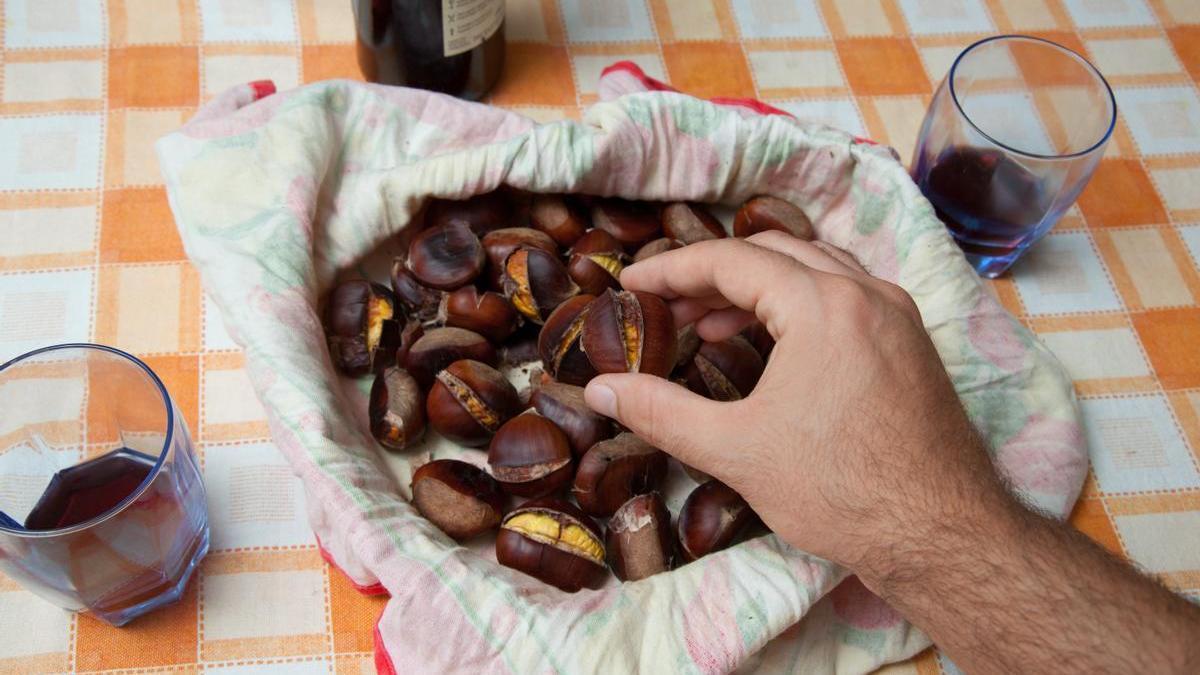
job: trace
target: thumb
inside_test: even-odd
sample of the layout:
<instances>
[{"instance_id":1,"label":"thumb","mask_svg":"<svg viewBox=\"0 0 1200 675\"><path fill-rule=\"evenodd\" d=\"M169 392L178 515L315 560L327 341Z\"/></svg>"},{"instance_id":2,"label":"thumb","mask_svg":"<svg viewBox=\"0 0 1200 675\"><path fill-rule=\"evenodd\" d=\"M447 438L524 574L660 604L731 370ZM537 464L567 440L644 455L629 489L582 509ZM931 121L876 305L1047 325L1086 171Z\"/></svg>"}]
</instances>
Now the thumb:
<instances>
[{"instance_id":1,"label":"thumb","mask_svg":"<svg viewBox=\"0 0 1200 675\"><path fill-rule=\"evenodd\" d=\"M585 388L585 400L591 409L614 419L654 446L663 450L685 463L705 472L720 476L718 458L730 437L726 427L730 403L720 403L706 399L677 384L656 376L630 373L601 375L594 378Z\"/></svg>"}]
</instances>

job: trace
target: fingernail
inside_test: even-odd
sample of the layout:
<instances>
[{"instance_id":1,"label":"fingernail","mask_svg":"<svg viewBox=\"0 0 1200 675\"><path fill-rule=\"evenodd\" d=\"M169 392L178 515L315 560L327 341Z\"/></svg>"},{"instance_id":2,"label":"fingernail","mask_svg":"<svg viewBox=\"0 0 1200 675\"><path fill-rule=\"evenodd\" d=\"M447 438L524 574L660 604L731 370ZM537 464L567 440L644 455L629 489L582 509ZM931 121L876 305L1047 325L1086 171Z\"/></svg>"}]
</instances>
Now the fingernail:
<instances>
[{"instance_id":1,"label":"fingernail","mask_svg":"<svg viewBox=\"0 0 1200 675\"><path fill-rule=\"evenodd\" d=\"M588 405L596 412L611 417L616 417L616 397L614 391L609 387L605 385L596 383L590 383L585 390L585 399Z\"/></svg>"}]
</instances>

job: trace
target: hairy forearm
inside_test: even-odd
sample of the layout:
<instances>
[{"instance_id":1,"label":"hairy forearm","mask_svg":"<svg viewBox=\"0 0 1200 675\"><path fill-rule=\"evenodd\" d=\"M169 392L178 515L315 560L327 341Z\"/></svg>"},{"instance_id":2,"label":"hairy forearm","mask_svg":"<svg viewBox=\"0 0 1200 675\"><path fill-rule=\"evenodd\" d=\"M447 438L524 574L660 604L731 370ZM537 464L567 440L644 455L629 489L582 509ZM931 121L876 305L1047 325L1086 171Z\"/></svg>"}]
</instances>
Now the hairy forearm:
<instances>
[{"instance_id":1,"label":"hairy forearm","mask_svg":"<svg viewBox=\"0 0 1200 675\"><path fill-rule=\"evenodd\" d=\"M918 527L864 575L864 582L923 630L957 663L971 673L1050 672L1200 672L1200 608L1173 594L1114 557L1075 530L1031 512L1014 502L997 483L975 499L946 508Z\"/></svg>"}]
</instances>

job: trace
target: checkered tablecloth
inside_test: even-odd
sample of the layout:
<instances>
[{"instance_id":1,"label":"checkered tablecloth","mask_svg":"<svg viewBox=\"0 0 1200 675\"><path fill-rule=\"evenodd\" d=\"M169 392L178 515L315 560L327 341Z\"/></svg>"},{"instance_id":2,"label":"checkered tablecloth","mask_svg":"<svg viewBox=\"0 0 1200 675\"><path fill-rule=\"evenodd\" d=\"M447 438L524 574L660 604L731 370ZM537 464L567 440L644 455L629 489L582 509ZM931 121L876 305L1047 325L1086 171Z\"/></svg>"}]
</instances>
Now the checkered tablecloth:
<instances>
[{"instance_id":1,"label":"checkered tablecloth","mask_svg":"<svg viewBox=\"0 0 1200 675\"><path fill-rule=\"evenodd\" d=\"M234 672L371 672L372 626L384 602L361 595L322 562L305 519L304 496L274 445L235 348L186 261L163 191L151 142L187 119L199 103L236 82L272 78L280 89L331 77L358 78L349 0L3 0L0 96L0 361L40 345L71 341L105 342L140 354L165 381L195 435L209 493L214 548L183 602L118 630L50 607L0 575L0 671L211 670ZM1066 363L1080 395L1093 468L1072 521L1081 530L1195 599L1200 593L1200 213L1200 1L1185 0L508 0L507 67L491 101L543 121L575 116L595 99L599 71L614 60L631 59L652 75L699 96L746 96L889 143L909 157L930 93L960 49L986 34L1021 32L1044 36L1087 54L1113 84L1122 115L1106 156L1075 209L994 292ZM930 651L896 670L955 671L952 664Z\"/></svg>"}]
</instances>

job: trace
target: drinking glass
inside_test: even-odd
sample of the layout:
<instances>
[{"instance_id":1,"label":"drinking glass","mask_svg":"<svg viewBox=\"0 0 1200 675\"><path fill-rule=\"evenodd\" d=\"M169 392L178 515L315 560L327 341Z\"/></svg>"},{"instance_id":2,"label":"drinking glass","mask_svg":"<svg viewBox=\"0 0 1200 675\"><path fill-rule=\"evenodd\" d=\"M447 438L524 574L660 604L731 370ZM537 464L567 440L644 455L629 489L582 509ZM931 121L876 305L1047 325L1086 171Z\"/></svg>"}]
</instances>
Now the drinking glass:
<instances>
[{"instance_id":1,"label":"drinking glass","mask_svg":"<svg viewBox=\"0 0 1200 675\"><path fill-rule=\"evenodd\" d=\"M191 440L184 421L159 378L140 360L120 350L95 344L66 344L39 349L0 365L0 569L34 593L66 609L87 612L116 626L179 598L209 544L205 494Z\"/></svg>"},{"instance_id":2,"label":"drinking glass","mask_svg":"<svg viewBox=\"0 0 1200 675\"><path fill-rule=\"evenodd\" d=\"M1004 35L977 41L960 54L938 88L925 116L912 163L912 176L978 273L989 278L1003 274L1031 245L1048 232L1085 187L1102 155L1116 121L1116 104L1110 87L1096 68L1078 54L1058 44L1035 37Z\"/></svg>"}]
</instances>

